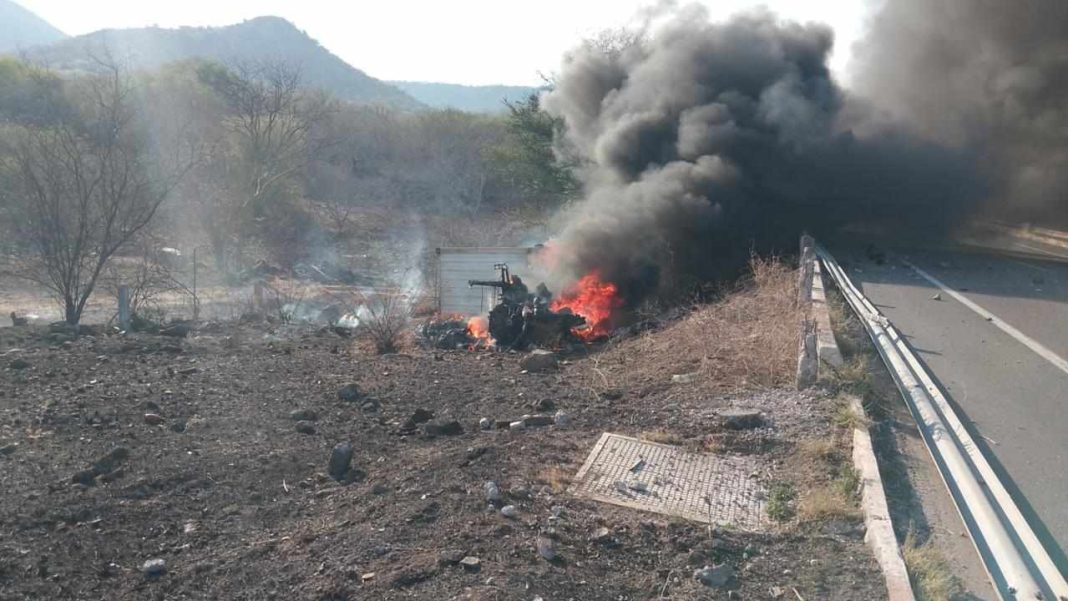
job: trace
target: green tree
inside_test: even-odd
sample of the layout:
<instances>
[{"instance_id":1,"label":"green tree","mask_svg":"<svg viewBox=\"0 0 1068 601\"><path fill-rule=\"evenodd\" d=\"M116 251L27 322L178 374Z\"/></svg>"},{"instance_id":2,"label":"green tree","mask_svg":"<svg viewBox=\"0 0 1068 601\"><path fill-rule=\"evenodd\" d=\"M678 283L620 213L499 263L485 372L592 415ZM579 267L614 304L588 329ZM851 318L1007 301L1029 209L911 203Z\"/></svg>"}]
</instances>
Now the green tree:
<instances>
[{"instance_id":1,"label":"green tree","mask_svg":"<svg viewBox=\"0 0 1068 601\"><path fill-rule=\"evenodd\" d=\"M494 170L494 175L506 186L522 197L523 201L530 202L542 207L558 206L577 192L578 184L574 174L574 162L568 159L561 159L554 150L554 139L562 133L564 125L562 120L547 113L541 109L538 94L532 94L523 101L507 103L508 112L506 116L507 134L504 141L489 151Z\"/></svg>"}]
</instances>

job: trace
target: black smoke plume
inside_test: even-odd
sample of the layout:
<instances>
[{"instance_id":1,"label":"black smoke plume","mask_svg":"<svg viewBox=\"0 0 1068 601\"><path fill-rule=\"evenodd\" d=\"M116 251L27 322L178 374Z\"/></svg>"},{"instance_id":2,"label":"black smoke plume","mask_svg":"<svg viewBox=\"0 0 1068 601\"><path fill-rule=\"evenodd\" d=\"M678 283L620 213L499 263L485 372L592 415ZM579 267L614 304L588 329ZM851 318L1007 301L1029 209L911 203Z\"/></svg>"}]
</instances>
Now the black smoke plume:
<instances>
[{"instance_id":1,"label":"black smoke plume","mask_svg":"<svg viewBox=\"0 0 1068 601\"><path fill-rule=\"evenodd\" d=\"M817 228L858 217L921 217L915 221L943 223L955 220L983 190L985 182L971 171L972 156L917 139L894 127L867 127L864 136L854 126L864 120L833 79L826 63L834 37L827 26L782 22L766 11L742 15L724 23L711 23L700 7L683 9L646 39L614 49L588 43L567 55L553 91L543 100L546 110L565 119L567 134L561 145L584 165L585 198L564 215L558 240L558 278L567 281L594 270L619 286L625 299L632 304L653 293L700 280L725 276L742 266L751 250L792 249L801 228Z\"/></svg>"},{"instance_id":2,"label":"black smoke plume","mask_svg":"<svg viewBox=\"0 0 1068 601\"><path fill-rule=\"evenodd\" d=\"M1068 3L1063 0L1030 0L1026 2L987 0L888 0L874 18L868 36L855 47L855 89L916 135L955 148L970 148L992 187L982 206L984 213L997 217L1044 222L1059 226L1068 225Z\"/></svg>"}]
</instances>

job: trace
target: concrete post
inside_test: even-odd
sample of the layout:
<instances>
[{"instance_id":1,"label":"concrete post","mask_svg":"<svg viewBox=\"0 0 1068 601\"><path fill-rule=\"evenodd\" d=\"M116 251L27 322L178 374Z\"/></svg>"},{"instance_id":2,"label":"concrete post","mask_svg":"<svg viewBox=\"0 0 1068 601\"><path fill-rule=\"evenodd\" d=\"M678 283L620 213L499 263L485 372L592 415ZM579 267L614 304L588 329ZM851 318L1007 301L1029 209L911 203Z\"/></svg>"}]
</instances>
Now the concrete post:
<instances>
[{"instance_id":1,"label":"concrete post","mask_svg":"<svg viewBox=\"0 0 1068 601\"><path fill-rule=\"evenodd\" d=\"M120 328L125 331L129 330L131 319L130 296L129 288L125 285L119 286L118 303L118 317Z\"/></svg>"}]
</instances>

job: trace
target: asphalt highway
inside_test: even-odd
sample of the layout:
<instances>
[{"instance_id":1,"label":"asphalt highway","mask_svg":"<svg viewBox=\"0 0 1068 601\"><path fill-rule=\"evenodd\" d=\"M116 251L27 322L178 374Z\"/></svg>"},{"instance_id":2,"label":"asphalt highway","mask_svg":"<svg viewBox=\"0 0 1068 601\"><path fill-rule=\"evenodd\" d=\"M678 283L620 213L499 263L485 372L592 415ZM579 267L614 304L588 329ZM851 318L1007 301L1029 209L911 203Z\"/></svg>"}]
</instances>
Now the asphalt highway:
<instances>
[{"instance_id":1,"label":"asphalt highway","mask_svg":"<svg viewBox=\"0 0 1068 601\"><path fill-rule=\"evenodd\" d=\"M832 244L830 249L859 288L901 332L940 384L1023 512L1061 570L1068 573L1064 550L1068 547L1068 263L1004 255L945 250L890 249L883 253L864 246Z\"/></svg>"}]
</instances>

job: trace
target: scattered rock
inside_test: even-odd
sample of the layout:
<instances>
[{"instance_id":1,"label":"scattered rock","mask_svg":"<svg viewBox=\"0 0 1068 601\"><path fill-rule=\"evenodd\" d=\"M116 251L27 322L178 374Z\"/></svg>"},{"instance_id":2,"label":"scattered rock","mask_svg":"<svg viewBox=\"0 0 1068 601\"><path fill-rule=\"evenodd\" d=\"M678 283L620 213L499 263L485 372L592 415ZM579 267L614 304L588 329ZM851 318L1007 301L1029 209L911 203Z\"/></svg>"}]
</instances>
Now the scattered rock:
<instances>
[{"instance_id":1,"label":"scattered rock","mask_svg":"<svg viewBox=\"0 0 1068 601\"><path fill-rule=\"evenodd\" d=\"M491 480L484 483L484 495L487 502L494 503L501 501L501 493L497 484Z\"/></svg>"},{"instance_id":2,"label":"scattered rock","mask_svg":"<svg viewBox=\"0 0 1068 601\"><path fill-rule=\"evenodd\" d=\"M430 421L434 416L434 412L422 408L418 408L413 413L401 426L401 433L410 433L415 431L419 425Z\"/></svg>"},{"instance_id":3,"label":"scattered rock","mask_svg":"<svg viewBox=\"0 0 1068 601\"><path fill-rule=\"evenodd\" d=\"M455 420L451 420L440 423L425 423L422 427L423 435L431 438L439 436L451 436L463 434L463 428L459 421Z\"/></svg>"},{"instance_id":4,"label":"scattered rock","mask_svg":"<svg viewBox=\"0 0 1068 601\"><path fill-rule=\"evenodd\" d=\"M318 421L318 416L317 412L311 409L298 409L290 412L289 417L291 420L298 421Z\"/></svg>"},{"instance_id":5,"label":"scattered rock","mask_svg":"<svg viewBox=\"0 0 1068 601\"><path fill-rule=\"evenodd\" d=\"M360 399L362 395L357 385L353 383L350 383L340 388L337 393L339 399L348 402L354 402Z\"/></svg>"},{"instance_id":6,"label":"scattered rock","mask_svg":"<svg viewBox=\"0 0 1068 601\"><path fill-rule=\"evenodd\" d=\"M521 421L523 427L543 427L551 425L555 422L553 416L543 415L531 415L529 416L524 416Z\"/></svg>"},{"instance_id":7,"label":"scattered rock","mask_svg":"<svg viewBox=\"0 0 1068 601\"><path fill-rule=\"evenodd\" d=\"M298 421L295 425L295 431L299 433L312 435L316 433L316 429L314 423L310 421Z\"/></svg>"},{"instance_id":8,"label":"scattered rock","mask_svg":"<svg viewBox=\"0 0 1068 601\"><path fill-rule=\"evenodd\" d=\"M548 370L557 367L558 361L556 354L550 351L542 349L536 349L522 359L519 364L520 368L529 372L539 372Z\"/></svg>"},{"instance_id":9,"label":"scattered rock","mask_svg":"<svg viewBox=\"0 0 1068 601\"><path fill-rule=\"evenodd\" d=\"M448 549L443 551L439 554L438 563L441 565L458 565L466 557L466 553L459 549Z\"/></svg>"},{"instance_id":10,"label":"scattered rock","mask_svg":"<svg viewBox=\"0 0 1068 601\"><path fill-rule=\"evenodd\" d=\"M521 421L515 421L509 422L505 429L516 430L520 430L524 428L524 422L520 420Z\"/></svg>"},{"instance_id":11,"label":"scattered rock","mask_svg":"<svg viewBox=\"0 0 1068 601\"><path fill-rule=\"evenodd\" d=\"M738 430L750 429L760 427L764 424L764 419L761 411L757 409L736 407L725 409L718 412L719 416L723 423L723 426L729 429Z\"/></svg>"},{"instance_id":12,"label":"scattered rock","mask_svg":"<svg viewBox=\"0 0 1068 601\"><path fill-rule=\"evenodd\" d=\"M733 568L726 564L712 567L706 566L694 571L694 578L706 586L714 588L721 588L726 586L734 576Z\"/></svg>"},{"instance_id":13,"label":"scattered rock","mask_svg":"<svg viewBox=\"0 0 1068 601\"><path fill-rule=\"evenodd\" d=\"M9 369L16 370L28 369L31 365L28 361L22 358L16 358L8 364Z\"/></svg>"},{"instance_id":14,"label":"scattered rock","mask_svg":"<svg viewBox=\"0 0 1068 601\"><path fill-rule=\"evenodd\" d=\"M557 558L557 553L556 544L554 540L546 536L538 536L536 542L536 546L539 556L545 560L551 562Z\"/></svg>"},{"instance_id":15,"label":"scattered rock","mask_svg":"<svg viewBox=\"0 0 1068 601\"><path fill-rule=\"evenodd\" d=\"M698 376L698 372L691 372L693 373L679 374L672 375L671 379L672 383L679 384L686 384L695 382Z\"/></svg>"},{"instance_id":16,"label":"scattered rock","mask_svg":"<svg viewBox=\"0 0 1068 601\"><path fill-rule=\"evenodd\" d=\"M361 410L365 412L371 413L376 412L380 409L380 402L376 399L370 399L361 404Z\"/></svg>"},{"instance_id":17,"label":"scattered rock","mask_svg":"<svg viewBox=\"0 0 1068 601\"><path fill-rule=\"evenodd\" d=\"M935 293L932 297L931 295L931 300L940 301L942 300L941 294L939 293Z\"/></svg>"},{"instance_id":18,"label":"scattered rock","mask_svg":"<svg viewBox=\"0 0 1068 601\"><path fill-rule=\"evenodd\" d=\"M85 469L87 470L82 470L73 474L71 481L75 484L79 484L85 486L92 486L96 484L95 479L98 474L92 469Z\"/></svg>"},{"instance_id":19,"label":"scattered rock","mask_svg":"<svg viewBox=\"0 0 1068 601\"><path fill-rule=\"evenodd\" d=\"M511 519L516 519L518 516L518 512L517 508L513 505L506 505L500 509L500 513L503 517Z\"/></svg>"},{"instance_id":20,"label":"scattered rock","mask_svg":"<svg viewBox=\"0 0 1068 601\"><path fill-rule=\"evenodd\" d=\"M145 423L152 426L160 425L165 421L163 417L158 414L154 413L146 413L143 417Z\"/></svg>"},{"instance_id":21,"label":"scattered rock","mask_svg":"<svg viewBox=\"0 0 1068 601\"><path fill-rule=\"evenodd\" d=\"M145 562L142 567L142 573L147 577L156 577L160 576L166 572L166 564L164 559L150 559Z\"/></svg>"},{"instance_id":22,"label":"scattered rock","mask_svg":"<svg viewBox=\"0 0 1068 601\"><path fill-rule=\"evenodd\" d=\"M18 447L18 443L11 443L0 447L0 456L8 456L14 454Z\"/></svg>"},{"instance_id":23,"label":"scattered rock","mask_svg":"<svg viewBox=\"0 0 1068 601\"><path fill-rule=\"evenodd\" d=\"M472 572L476 572L480 570L480 558L473 556L467 556L460 560L459 564L466 570Z\"/></svg>"},{"instance_id":24,"label":"scattered rock","mask_svg":"<svg viewBox=\"0 0 1068 601\"><path fill-rule=\"evenodd\" d=\"M117 447L96 461L91 468L95 475L100 475L110 473L119 467L119 465L129 457L130 453L128 449L124 447Z\"/></svg>"},{"instance_id":25,"label":"scattered rock","mask_svg":"<svg viewBox=\"0 0 1068 601\"><path fill-rule=\"evenodd\" d=\"M551 399L545 398L539 400L535 402L532 406L536 411L543 412L553 411L556 408L554 403Z\"/></svg>"},{"instance_id":26,"label":"scattered rock","mask_svg":"<svg viewBox=\"0 0 1068 601\"><path fill-rule=\"evenodd\" d=\"M598 544L608 544L614 540L610 529L606 527L600 527L591 535L591 541Z\"/></svg>"},{"instance_id":27,"label":"scattered rock","mask_svg":"<svg viewBox=\"0 0 1068 601\"><path fill-rule=\"evenodd\" d=\"M180 369L175 372L180 375L190 375L198 373L201 370L197 367L190 367L186 368Z\"/></svg>"},{"instance_id":28,"label":"scattered rock","mask_svg":"<svg viewBox=\"0 0 1068 601\"><path fill-rule=\"evenodd\" d=\"M556 426L560 428L568 428L571 424L571 420L570 415L563 411L557 411L553 417L553 421Z\"/></svg>"},{"instance_id":29,"label":"scattered rock","mask_svg":"<svg viewBox=\"0 0 1068 601\"><path fill-rule=\"evenodd\" d=\"M492 430L493 426L493 422L488 418L482 417L479 422L479 428L484 431Z\"/></svg>"},{"instance_id":30,"label":"scattered rock","mask_svg":"<svg viewBox=\"0 0 1068 601\"><path fill-rule=\"evenodd\" d=\"M184 419L175 420L170 424L169 429L177 433L181 433L185 431L187 426L187 421Z\"/></svg>"},{"instance_id":31,"label":"scattered rock","mask_svg":"<svg viewBox=\"0 0 1068 601\"><path fill-rule=\"evenodd\" d=\"M124 468L120 467L111 472L104 474L100 475L99 480L104 483L110 483L124 476L125 472Z\"/></svg>"},{"instance_id":32,"label":"scattered rock","mask_svg":"<svg viewBox=\"0 0 1068 601\"><path fill-rule=\"evenodd\" d=\"M328 464L328 471L329 475L339 482L343 480L350 471L354 451L352 443L347 442L343 442L335 445L331 453Z\"/></svg>"}]
</instances>

